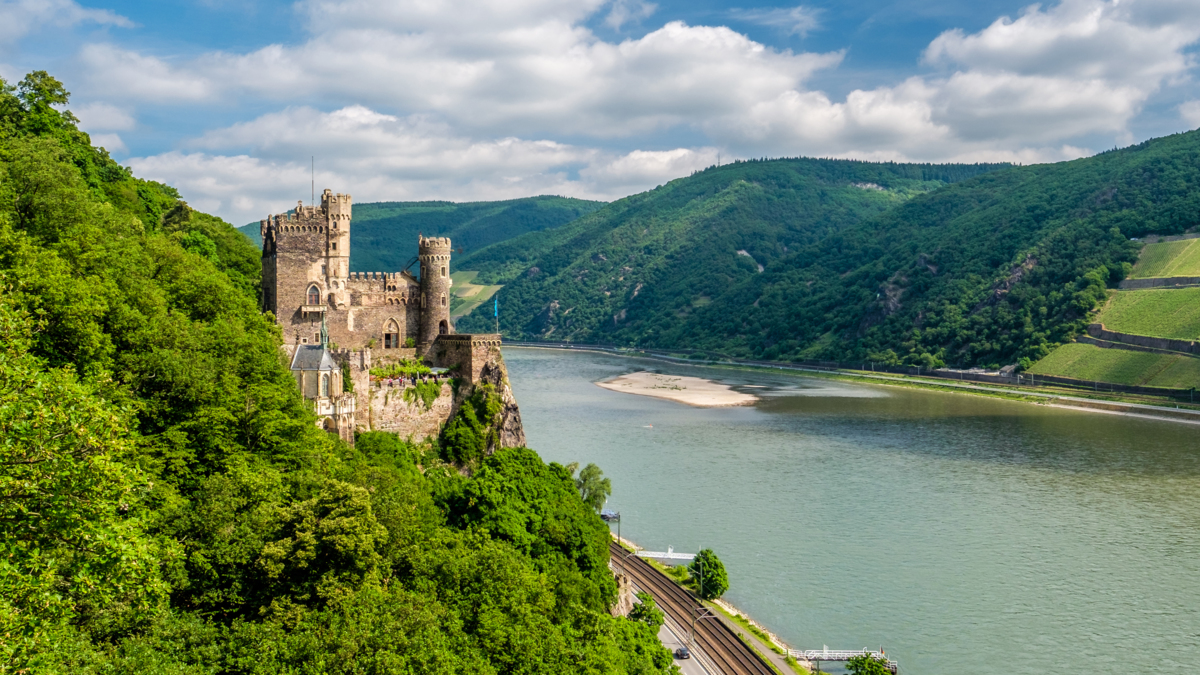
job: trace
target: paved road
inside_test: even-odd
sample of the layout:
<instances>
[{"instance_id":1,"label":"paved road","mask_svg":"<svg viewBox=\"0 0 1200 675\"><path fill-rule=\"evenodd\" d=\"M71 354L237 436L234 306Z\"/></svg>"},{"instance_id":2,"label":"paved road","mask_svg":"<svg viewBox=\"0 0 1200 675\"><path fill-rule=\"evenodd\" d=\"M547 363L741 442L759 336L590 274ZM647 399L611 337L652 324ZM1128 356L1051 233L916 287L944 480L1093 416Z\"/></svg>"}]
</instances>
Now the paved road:
<instances>
[{"instance_id":1,"label":"paved road","mask_svg":"<svg viewBox=\"0 0 1200 675\"><path fill-rule=\"evenodd\" d=\"M695 658L690 658L685 660L676 659L675 664L679 666L684 675L722 675L719 673L711 673L705 668L700 660ZM682 637L678 636L665 624L660 628L658 636L663 645L673 652L678 648L686 643L686 635Z\"/></svg>"}]
</instances>

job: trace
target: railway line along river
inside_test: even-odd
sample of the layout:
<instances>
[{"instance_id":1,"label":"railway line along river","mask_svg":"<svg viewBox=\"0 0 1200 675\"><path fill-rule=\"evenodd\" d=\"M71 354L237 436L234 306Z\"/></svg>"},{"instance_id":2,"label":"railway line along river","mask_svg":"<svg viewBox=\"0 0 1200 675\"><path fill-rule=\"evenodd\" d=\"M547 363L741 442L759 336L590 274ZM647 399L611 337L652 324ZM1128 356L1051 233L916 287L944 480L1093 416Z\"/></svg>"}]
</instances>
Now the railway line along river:
<instances>
[{"instance_id":1,"label":"railway line along river","mask_svg":"<svg viewBox=\"0 0 1200 675\"><path fill-rule=\"evenodd\" d=\"M608 507L623 513L622 535L654 550L692 551L711 546L729 570L731 588L725 597L797 648L883 648L911 675L1189 672L1200 660L1200 436L1194 426L1112 416L957 394L847 383L782 373L697 367L584 352L504 348L512 385L520 404L529 444L548 461L597 463L614 482ZM755 405L705 408L602 388L594 383L642 370L713 380L762 399Z\"/></svg>"}]
</instances>

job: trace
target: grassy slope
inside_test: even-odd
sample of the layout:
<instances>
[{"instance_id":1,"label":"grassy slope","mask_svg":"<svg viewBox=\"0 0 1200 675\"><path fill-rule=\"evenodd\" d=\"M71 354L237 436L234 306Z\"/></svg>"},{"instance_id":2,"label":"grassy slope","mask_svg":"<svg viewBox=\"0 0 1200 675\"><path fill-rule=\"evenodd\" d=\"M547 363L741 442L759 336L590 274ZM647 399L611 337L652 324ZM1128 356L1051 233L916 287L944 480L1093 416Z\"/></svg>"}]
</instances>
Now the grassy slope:
<instances>
[{"instance_id":1,"label":"grassy slope","mask_svg":"<svg viewBox=\"0 0 1200 675\"><path fill-rule=\"evenodd\" d=\"M1144 247L1129 278L1152 278L1200 276L1200 239L1190 239L1181 241L1148 244Z\"/></svg>"},{"instance_id":2,"label":"grassy slope","mask_svg":"<svg viewBox=\"0 0 1200 675\"><path fill-rule=\"evenodd\" d=\"M602 207L605 203L552 196L540 196L506 201L457 203L447 202L386 202L355 204L351 231L352 271L391 271L403 268L416 254L417 235L451 237L455 246L465 253L529 232L551 230ZM252 223L238 229L261 247L258 223ZM454 259L455 269L462 268Z\"/></svg>"},{"instance_id":3,"label":"grassy slope","mask_svg":"<svg viewBox=\"0 0 1200 675\"><path fill-rule=\"evenodd\" d=\"M456 319L471 312L477 307L489 301L502 287L501 285L478 285L473 282L478 275L478 271L459 271L451 274L451 318Z\"/></svg>"},{"instance_id":4,"label":"grassy slope","mask_svg":"<svg viewBox=\"0 0 1200 675\"><path fill-rule=\"evenodd\" d=\"M1102 323L1110 330L1141 335L1189 340L1200 339L1200 288L1163 289L1117 292L1112 298L1096 320Z\"/></svg>"},{"instance_id":5,"label":"grassy slope","mask_svg":"<svg viewBox=\"0 0 1200 675\"><path fill-rule=\"evenodd\" d=\"M707 302L760 274L756 264L767 267L828 236L960 177L975 175L995 167L874 164L848 161L798 159L739 163L710 169L620 201L554 232L531 234L484 249L459 262L460 269L480 269L480 279L507 284L501 292L502 326L508 335L582 341L652 342ZM488 317L464 317L463 330L481 329Z\"/></svg>"},{"instance_id":6,"label":"grassy slope","mask_svg":"<svg viewBox=\"0 0 1200 675\"><path fill-rule=\"evenodd\" d=\"M1121 384L1155 386L1173 388L1188 388L1200 385L1200 359L1181 355L1166 355L1114 349L1105 349L1089 345L1073 343L1061 346L1050 355L1037 363L1029 372L1036 374L1053 375Z\"/></svg>"}]
</instances>

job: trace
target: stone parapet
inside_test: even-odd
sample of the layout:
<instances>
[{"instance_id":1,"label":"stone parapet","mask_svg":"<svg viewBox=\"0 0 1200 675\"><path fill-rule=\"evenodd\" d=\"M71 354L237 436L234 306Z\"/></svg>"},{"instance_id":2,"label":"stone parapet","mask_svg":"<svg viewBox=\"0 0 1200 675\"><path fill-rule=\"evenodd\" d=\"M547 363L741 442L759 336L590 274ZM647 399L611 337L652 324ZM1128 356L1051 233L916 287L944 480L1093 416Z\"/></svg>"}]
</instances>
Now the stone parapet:
<instances>
[{"instance_id":1,"label":"stone parapet","mask_svg":"<svg viewBox=\"0 0 1200 675\"><path fill-rule=\"evenodd\" d=\"M497 334L451 334L438 336L429 352L435 365L448 368L457 368L461 376L465 378L471 383L479 381L481 372L486 364L493 361L500 361L501 336Z\"/></svg>"}]
</instances>

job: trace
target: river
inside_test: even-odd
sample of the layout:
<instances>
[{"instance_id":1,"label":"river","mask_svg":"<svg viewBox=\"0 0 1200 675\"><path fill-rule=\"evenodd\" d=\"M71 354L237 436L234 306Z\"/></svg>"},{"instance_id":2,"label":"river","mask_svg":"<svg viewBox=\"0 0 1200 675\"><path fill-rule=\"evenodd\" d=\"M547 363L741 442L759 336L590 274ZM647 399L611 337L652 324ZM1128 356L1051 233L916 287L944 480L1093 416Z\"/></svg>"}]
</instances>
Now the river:
<instances>
[{"instance_id":1,"label":"river","mask_svg":"<svg viewBox=\"0 0 1200 675\"><path fill-rule=\"evenodd\" d=\"M1189 671L1200 662L1200 427L1067 410L975 396L840 382L782 373L688 366L591 353L505 347L504 352L530 444L546 461L597 463L614 484L608 507L623 513L622 534L652 550L713 548L727 566L731 586L725 597L797 648L885 648L907 674L931 675L1173 673ZM593 382L640 369L709 378L764 396L754 407L707 409L597 388Z\"/></svg>"}]
</instances>

